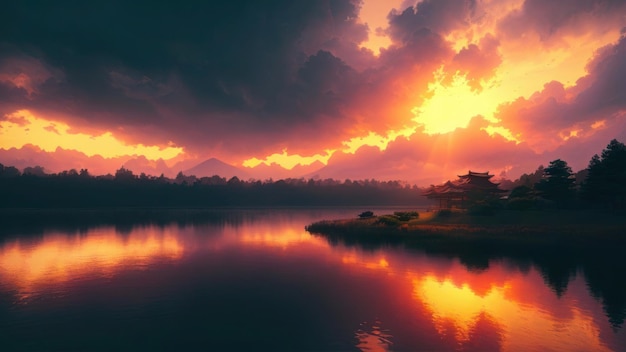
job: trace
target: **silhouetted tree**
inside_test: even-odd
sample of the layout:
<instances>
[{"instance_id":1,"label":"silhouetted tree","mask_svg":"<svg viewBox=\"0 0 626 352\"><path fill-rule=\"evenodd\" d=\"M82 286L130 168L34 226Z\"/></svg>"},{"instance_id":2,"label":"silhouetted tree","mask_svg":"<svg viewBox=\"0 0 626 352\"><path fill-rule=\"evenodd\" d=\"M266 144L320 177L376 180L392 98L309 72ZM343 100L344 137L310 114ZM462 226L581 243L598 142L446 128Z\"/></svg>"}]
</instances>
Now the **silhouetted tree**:
<instances>
[{"instance_id":1,"label":"silhouetted tree","mask_svg":"<svg viewBox=\"0 0 626 352\"><path fill-rule=\"evenodd\" d=\"M227 184L230 186L237 186L243 184L237 176L233 176L232 178L228 180Z\"/></svg>"},{"instance_id":2,"label":"silhouetted tree","mask_svg":"<svg viewBox=\"0 0 626 352\"><path fill-rule=\"evenodd\" d=\"M20 171L16 168L12 166L5 166L1 164L0 165L0 177L7 178L11 178L20 176Z\"/></svg>"},{"instance_id":3,"label":"silhouetted tree","mask_svg":"<svg viewBox=\"0 0 626 352\"><path fill-rule=\"evenodd\" d=\"M192 175L189 176L185 175L180 170L175 179L175 183L180 184L184 184L189 185L194 184L197 180L196 176Z\"/></svg>"},{"instance_id":4,"label":"silhouetted tree","mask_svg":"<svg viewBox=\"0 0 626 352\"><path fill-rule=\"evenodd\" d=\"M356 181L346 185L339 181L330 179L322 180L288 179L275 181L244 181L234 177L229 180L218 176L206 177L197 180L195 176L185 176L181 172L175 180L164 176L154 177L144 174L134 175L132 171L122 167L114 175L90 176L86 169L64 171L57 174L38 176L32 174L22 178L16 168L0 165L0 193L5 197L0 197L0 207L72 207L95 206L204 206L309 205L400 205L421 203L420 190L416 188L404 187L397 181L384 182L372 180Z\"/></svg>"},{"instance_id":5,"label":"silhouetted tree","mask_svg":"<svg viewBox=\"0 0 626 352\"><path fill-rule=\"evenodd\" d=\"M522 174L520 177L514 184L518 186L525 186L529 188L533 188L536 184L540 182L544 174L544 169L543 165L540 165L535 172L534 172L530 174Z\"/></svg>"},{"instance_id":6,"label":"silhouetted tree","mask_svg":"<svg viewBox=\"0 0 626 352\"><path fill-rule=\"evenodd\" d=\"M58 176L61 177L67 178L68 177L77 177L79 176L78 172L74 169L69 169L71 170L65 170L59 173Z\"/></svg>"},{"instance_id":7,"label":"silhouetted tree","mask_svg":"<svg viewBox=\"0 0 626 352\"><path fill-rule=\"evenodd\" d=\"M226 185L227 183L226 179L223 178L217 175L213 175L215 176L207 177L203 177L198 180L197 179L198 184L205 185Z\"/></svg>"},{"instance_id":8,"label":"silhouetted tree","mask_svg":"<svg viewBox=\"0 0 626 352\"><path fill-rule=\"evenodd\" d=\"M119 181L127 181L134 180L135 176L131 170L127 169L122 166L121 168L116 171L115 175L115 179Z\"/></svg>"},{"instance_id":9,"label":"silhouetted tree","mask_svg":"<svg viewBox=\"0 0 626 352\"><path fill-rule=\"evenodd\" d=\"M602 152L600 156L594 155L590 161L588 168L588 174L586 179L582 186L583 198L589 201L597 203L602 203L617 208L623 208L626 204L626 145L613 139Z\"/></svg>"},{"instance_id":10,"label":"silhouetted tree","mask_svg":"<svg viewBox=\"0 0 626 352\"><path fill-rule=\"evenodd\" d=\"M538 205L536 191L532 188L525 185L521 185L516 187L511 190L507 204L507 208L514 210L525 210L530 209Z\"/></svg>"},{"instance_id":11,"label":"silhouetted tree","mask_svg":"<svg viewBox=\"0 0 626 352\"><path fill-rule=\"evenodd\" d=\"M43 176L47 175L46 174L43 167L39 166L36 166L32 167L28 167L24 168L23 173L25 175Z\"/></svg>"},{"instance_id":12,"label":"silhouetted tree","mask_svg":"<svg viewBox=\"0 0 626 352\"><path fill-rule=\"evenodd\" d=\"M545 198L556 202L562 204L573 199L575 195L575 177L571 169L566 162L560 159L555 160L550 162L549 166L544 169L542 180L535 185L535 189Z\"/></svg>"},{"instance_id":13,"label":"silhouetted tree","mask_svg":"<svg viewBox=\"0 0 626 352\"><path fill-rule=\"evenodd\" d=\"M516 187L512 189L510 193L509 198L526 198L532 196L533 190L533 189L525 185L521 185Z\"/></svg>"}]
</instances>

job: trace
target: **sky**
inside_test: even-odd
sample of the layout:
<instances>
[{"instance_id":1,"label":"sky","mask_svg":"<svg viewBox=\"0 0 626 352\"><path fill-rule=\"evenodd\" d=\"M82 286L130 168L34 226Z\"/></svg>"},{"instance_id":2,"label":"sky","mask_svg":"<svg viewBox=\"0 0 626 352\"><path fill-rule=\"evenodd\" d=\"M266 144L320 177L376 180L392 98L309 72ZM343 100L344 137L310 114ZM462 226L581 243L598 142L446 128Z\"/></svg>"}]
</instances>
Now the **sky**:
<instances>
[{"instance_id":1,"label":"sky","mask_svg":"<svg viewBox=\"0 0 626 352\"><path fill-rule=\"evenodd\" d=\"M472 169L514 179L560 157L576 171L581 169L614 138L626 143L626 1L620 0L376 0L262 1L252 0L197 2L163 1L22 1L9 2L0 16L0 164L22 166L38 164L53 172L74 168L87 168L93 173L113 172L121 166L154 174L184 170L212 157L241 168L254 177L307 176L359 179L395 179L423 185L445 181Z\"/></svg>"}]
</instances>

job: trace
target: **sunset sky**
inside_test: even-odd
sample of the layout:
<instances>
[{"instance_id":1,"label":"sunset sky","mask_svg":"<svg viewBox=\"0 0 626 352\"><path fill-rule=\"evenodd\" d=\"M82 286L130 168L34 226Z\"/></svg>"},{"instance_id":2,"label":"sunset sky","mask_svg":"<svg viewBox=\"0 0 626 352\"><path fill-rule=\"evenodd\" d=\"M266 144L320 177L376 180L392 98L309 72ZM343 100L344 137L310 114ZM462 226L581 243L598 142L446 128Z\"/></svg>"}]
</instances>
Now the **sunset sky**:
<instances>
[{"instance_id":1,"label":"sunset sky","mask_svg":"<svg viewBox=\"0 0 626 352\"><path fill-rule=\"evenodd\" d=\"M53 172L73 168L87 168L94 173L113 172L122 165L155 174L180 171L213 157L245 170L252 177L316 175L320 177L398 179L422 185L444 181L470 169L513 179L557 158L565 159L575 171L586 167L592 155L598 153L614 138L626 143L626 0L424 0L214 1L208 2L95 0L87 2L12 1L5 4L0 19L0 163L19 167L41 165Z\"/></svg>"}]
</instances>

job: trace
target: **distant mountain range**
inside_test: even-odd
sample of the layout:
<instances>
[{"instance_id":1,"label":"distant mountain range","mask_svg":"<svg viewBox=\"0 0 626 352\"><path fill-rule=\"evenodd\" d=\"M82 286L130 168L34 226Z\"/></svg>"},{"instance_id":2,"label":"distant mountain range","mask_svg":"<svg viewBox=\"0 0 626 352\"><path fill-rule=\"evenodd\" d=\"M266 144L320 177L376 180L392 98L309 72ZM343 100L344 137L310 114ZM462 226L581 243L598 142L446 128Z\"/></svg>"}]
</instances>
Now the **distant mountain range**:
<instances>
[{"instance_id":1,"label":"distant mountain range","mask_svg":"<svg viewBox=\"0 0 626 352\"><path fill-rule=\"evenodd\" d=\"M345 156L326 165L318 161L308 165L297 165L291 169L287 169L275 163L269 165L261 164L253 168L231 165L213 157L203 161L188 159L173 160L165 161L161 159L155 160L148 159L144 156L126 156L111 158L104 158L98 155L88 156L81 152L59 148L53 151L46 151L32 145L26 145L21 148L0 149L0 163L9 166L14 166L21 170L27 167L42 166L46 173L57 173L65 170L76 169L88 169L89 173L93 175L113 174L121 167L131 170L135 175L145 174L155 176L164 175L173 179L180 172L187 176L206 177L217 175L230 180L234 175L243 180L253 179L262 181L271 179L275 180L291 178L318 179L332 179L341 180L348 179L357 180L374 178L378 180L407 180L413 182L416 177L412 168L381 158L380 153L377 149L373 148L363 157ZM420 184L441 183L440 179L429 179L421 177Z\"/></svg>"},{"instance_id":2,"label":"distant mountain range","mask_svg":"<svg viewBox=\"0 0 626 352\"><path fill-rule=\"evenodd\" d=\"M13 166L21 170L27 167L42 166L46 173L55 173L72 169L88 169L90 174L95 175L113 174L121 167L131 170L136 176L142 173L155 176L163 174L168 177L175 177L177 173L182 171L186 176L209 177L216 175L225 178L237 177L244 180L252 178L258 180L294 178L303 177L325 166L318 162L305 166L299 165L291 169L287 169L275 164L267 165L261 164L253 168L233 166L216 158L210 158L199 163L195 160L181 160L169 166L163 159L150 160L143 156L127 156L111 158L104 158L98 155L88 156L81 152L59 148L53 151L46 151L36 146L26 145L21 148L0 149L0 163L6 166Z\"/></svg>"},{"instance_id":3,"label":"distant mountain range","mask_svg":"<svg viewBox=\"0 0 626 352\"><path fill-rule=\"evenodd\" d=\"M188 175L193 175L197 177L210 177L216 175L228 179L236 176L241 179L247 179L251 177L250 173L221 161L215 158L210 158L191 168L183 171L183 174Z\"/></svg>"},{"instance_id":4,"label":"distant mountain range","mask_svg":"<svg viewBox=\"0 0 626 352\"><path fill-rule=\"evenodd\" d=\"M298 165L290 169L286 169L276 164L267 165L261 164L253 168L240 168L233 166L215 158L210 158L191 168L184 170L182 174L189 175L193 175L197 177L209 177L215 175L226 178L230 178L234 176L246 180L250 178L260 180L275 179L273 180L292 178L309 178L325 166L320 162L315 162L310 165Z\"/></svg>"}]
</instances>

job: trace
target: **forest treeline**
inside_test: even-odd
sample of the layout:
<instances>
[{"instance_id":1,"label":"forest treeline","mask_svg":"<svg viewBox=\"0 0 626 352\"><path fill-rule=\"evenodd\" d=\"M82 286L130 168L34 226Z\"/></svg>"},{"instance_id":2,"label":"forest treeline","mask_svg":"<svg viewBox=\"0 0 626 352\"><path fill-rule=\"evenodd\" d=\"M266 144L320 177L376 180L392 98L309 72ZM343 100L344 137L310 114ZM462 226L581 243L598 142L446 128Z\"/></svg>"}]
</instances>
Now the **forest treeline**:
<instances>
[{"instance_id":1,"label":"forest treeline","mask_svg":"<svg viewBox=\"0 0 626 352\"><path fill-rule=\"evenodd\" d=\"M241 180L235 177L228 179L216 175L211 177L197 177L180 173L174 178L142 174L136 175L130 170L122 167L112 175L92 176L86 169L65 171L55 174L49 174L40 166L28 167L21 171L14 167L0 164L0 208L42 207L162 207L269 206L338 206L361 205L379 206L390 205L427 206L431 202L421 195L423 189L396 181L361 180L357 181L345 180L288 179L275 181ZM620 209L626 208L626 145L613 139L599 155L594 155L586 169L574 173L565 160L552 160L547 167L540 166L535 172L522 175L519 179L502 183L501 188L511 190L505 206L511 209L524 209L550 207L566 208L577 207L602 207ZM501 199L494 199L501 205Z\"/></svg>"},{"instance_id":2,"label":"forest treeline","mask_svg":"<svg viewBox=\"0 0 626 352\"><path fill-rule=\"evenodd\" d=\"M540 166L534 173L524 174L517 180L508 184L509 189L511 190L507 204L509 208L518 209L523 209L552 206L559 208L588 207L596 207L618 209L626 209L626 146L614 138L601 153L593 156L590 161L587 168L574 173L571 168L565 160L558 159L551 161L547 167Z\"/></svg>"},{"instance_id":3,"label":"forest treeline","mask_svg":"<svg viewBox=\"0 0 626 352\"><path fill-rule=\"evenodd\" d=\"M217 176L199 178L179 173L176 178L158 177L143 174L137 175L122 166L114 175L92 176L86 169L65 171L55 174L46 174L42 167L29 167L20 172L16 167L0 165L0 207L9 208L32 207L36 208L59 207L72 208L83 207L204 207L255 206L296 206L409 205L413 206L427 204L419 188L394 181L361 180L357 181L346 180L342 182L331 179L318 180L293 179L257 181L253 180L245 181L235 177L228 179Z\"/></svg>"}]
</instances>

